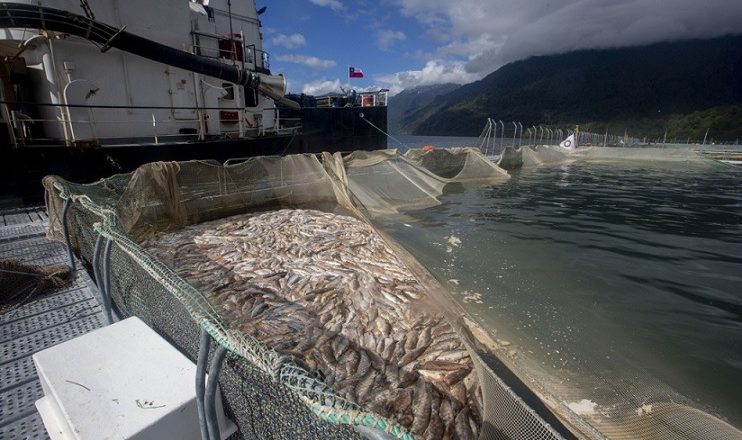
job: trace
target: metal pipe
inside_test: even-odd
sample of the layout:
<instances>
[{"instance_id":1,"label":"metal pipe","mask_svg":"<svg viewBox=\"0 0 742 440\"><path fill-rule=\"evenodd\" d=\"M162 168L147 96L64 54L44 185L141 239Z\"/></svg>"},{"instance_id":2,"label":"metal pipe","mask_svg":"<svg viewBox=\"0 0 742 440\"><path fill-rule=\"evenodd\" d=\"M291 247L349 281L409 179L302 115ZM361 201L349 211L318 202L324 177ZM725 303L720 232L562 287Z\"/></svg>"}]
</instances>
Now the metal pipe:
<instances>
[{"instance_id":1,"label":"metal pipe","mask_svg":"<svg viewBox=\"0 0 742 440\"><path fill-rule=\"evenodd\" d=\"M124 51L158 62L170 65L182 69L222 79L228 82L256 89L276 100L295 109L301 108L298 104L284 97L283 93L277 93L271 82L280 80L277 76L270 77L261 73L244 71L240 66L227 65L218 61L196 55L126 32L125 27L120 29L67 11L27 4L1 3L4 7L4 13L0 18L0 27L41 29L74 35L87 39L103 47L103 51L114 48ZM7 7L12 5L12 11Z\"/></svg>"},{"instance_id":2,"label":"metal pipe","mask_svg":"<svg viewBox=\"0 0 742 440\"><path fill-rule=\"evenodd\" d=\"M71 198L66 198L63 206L62 219L63 232L68 253L68 256L72 272L76 270L76 265L71 245L67 215L71 204Z\"/></svg>"},{"instance_id":3,"label":"metal pipe","mask_svg":"<svg viewBox=\"0 0 742 440\"><path fill-rule=\"evenodd\" d=\"M209 433L206 418L204 403L207 364L208 362L208 356L211 340L210 336L207 331L201 327L200 336L200 342L196 368L196 376L195 380L196 392L196 400L201 438L203 440L209 440Z\"/></svg>"},{"instance_id":4,"label":"metal pipe","mask_svg":"<svg viewBox=\"0 0 742 440\"><path fill-rule=\"evenodd\" d=\"M102 274L103 278L103 285L104 287L102 293L103 298L104 318L106 325L110 325L113 321L112 316L111 301L110 288L111 282L110 259L110 255L112 243L112 240L106 238L106 241L103 252L103 270Z\"/></svg>"},{"instance_id":5,"label":"metal pipe","mask_svg":"<svg viewBox=\"0 0 742 440\"><path fill-rule=\"evenodd\" d=\"M539 144L543 144L543 140L544 128L543 126L539 126L540 135Z\"/></svg>"},{"instance_id":6,"label":"metal pipe","mask_svg":"<svg viewBox=\"0 0 742 440\"><path fill-rule=\"evenodd\" d=\"M480 135L478 139L478 146L480 149L480 152L484 146L485 140L488 133L490 129L490 122L489 118L487 118L487 122Z\"/></svg>"},{"instance_id":7,"label":"metal pipe","mask_svg":"<svg viewBox=\"0 0 742 440\"><path fill-rule=\"evenodd\" d=\"M520 128L520 132L519 147L522 146L523 136L523 126L521 122L518 122L518 124Z\"/></svg>"},{"instance_id":8,"label":"metal pipe","mask_svg":"<svg viewBox=\"0 0 742 440\"><path fill-rule=\"evenodd\" d=\"M218 379L223 361L226 355L227 351L223 346L219 345L215 350L213 355L211 364L208 373L208 380L205 391L205 413L210 440L221 440L216 411L216 392L218 383Z\"/></svg>"},{"instance_id":9,"label":"metal pipe","mask_svg":"<svg viewBox=\"0 0 742 440\"><path fill-rule=\"evenodd\" d=\"M57 105L61 103L66 103L66 99L64 99L63 94L59 91L56 64L54 53L53 44L48 38L45 38L49 51L42 56L42 66L46 79L49 84L49 92L51 104ZM69 134L69 129L67 121L70 119L69 114L69 109L54 107L57 112L57 116L61 122L63 134L68 145L70 141Z\"/></svg>"},{"instance_id":10,"label":"metal pipe","mask_svg":"<svg viewBox=\"0 0 742 440\"><path fill-rule=\"evenodd\" d=\"M499 122L501 126L501 146L503 150L504 148L504 140L505 128L504 124L502 120L499 120Z\"/></svg>"},{"instance_id":11,"label":"metal pipe","mask_svg":"<svg viewBox=\"0 0 742 440\"><path fill-rule=\"evenodd\" d=\"M492 137L492 149L493 149L492 153L494 156L496 148L497 132L497 122L494 120L492 120L494 131Z\"/></svg>"},{"instance_id":12,"label":"metal pipe","mask_svg":"<svg viewBox=\"0 0 742 440\"><path fill-rule=\"evenodd\" d=\"M515 142L518 130L518 126L514 120L513 122L514 128L514 132L513 136L512 145L513 149L515 146Z\"/></svg>"},{"instance_id":13,"label":"metal pipe","mask_svg":"<svg viewBox=\"0 0 742 440\"><path fill-rule=\"evenodd\" d=\"M103 278L99 267L100 261L100 256L102 245L103 240L104 240L103 236L99 234L96 240L95 246L93 254L92 264L94 273L95 281L99 294L99 301L102 311L104 308L104 298L105 294L104 291ZM105 320L106 315L104 311L103 315Z\"/></svg>"},{"instance_id":14,"label":"metal pipe","mask_svg":"<svg viewBox=\"0 0 742 440\"><path fill-rule=\"evenodd\" d=\"M481 150L486 157L487 153L489 145L489 140L491 133L491 124L489 118L485 129L484 136L483 140L480 146L480 152Z\"/></svg>"}]
</instances>

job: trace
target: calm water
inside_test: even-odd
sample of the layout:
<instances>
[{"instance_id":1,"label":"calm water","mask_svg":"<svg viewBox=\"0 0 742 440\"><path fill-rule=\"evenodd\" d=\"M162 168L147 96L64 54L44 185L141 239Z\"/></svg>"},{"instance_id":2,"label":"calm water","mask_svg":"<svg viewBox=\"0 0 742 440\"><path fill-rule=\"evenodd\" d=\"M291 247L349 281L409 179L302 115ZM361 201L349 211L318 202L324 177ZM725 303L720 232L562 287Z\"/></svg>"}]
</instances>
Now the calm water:
<instances>
[{"instance_id":1,"label":"calm water","mask_svg":"<svg viewBox=\"0 0 742 440\"><path fill-rule=\"evenodd\" d=\"M518 172L507 184L470 191L450 186L438 207L407 213L379 224L407 248L455 293L456 298L499 339L510 341L520 367L547 385L547 389L568 403L587 399L597 404L597 411L636 411L642 404L669 400L693 405L742 428L742 245L742 170L730 167L680 169L647 165L572 164Z\"/></svg>"}]
</instances>

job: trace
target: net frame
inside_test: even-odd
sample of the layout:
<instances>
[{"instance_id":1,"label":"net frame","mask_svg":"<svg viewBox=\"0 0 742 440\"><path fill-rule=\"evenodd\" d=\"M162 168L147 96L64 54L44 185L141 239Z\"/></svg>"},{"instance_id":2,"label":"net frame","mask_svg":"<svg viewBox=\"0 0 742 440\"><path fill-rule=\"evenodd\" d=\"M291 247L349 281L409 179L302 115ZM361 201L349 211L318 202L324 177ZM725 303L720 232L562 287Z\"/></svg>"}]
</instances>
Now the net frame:
<instances>
[{"instance_id":1,"label":"net frame","mask_svg":"<svg viewBox=\"0 0 742 440\"><path fill-rule=\"evenodd\" d=\"M425 154L411 154L409 159L393 151L355 153L348 156L323 154L322 163L313 155L252 158L241 164L225 166L209 161L148 164L131 174L117 175L89 185L75 184L51 175L44 180L50 217L49 238L60 239L63 207L65 200L72 200L70 242L75 251L89 266L97 235L113 242L111 260L120 263L113 270L114 285L111 294L115 303L124 314L140 316L194 359L198 329L203 329L217 342L231 353L230 359L241 364L255 379L276 385L279 400L303 423L307 416L294 403L299 402L320 420L336 427L332 438L357 438L357 433L341 426L361 426L378 430L395 438L409 440L414 437L402 427L338 396L312 372L307 371L252 337L230 329L202 293L144 250L138 241L158 231L177 229L184 225L227 216L233 213L284 207L317 207L354 216L370 225L370 217L380 213L375 207L361 202L348 171L381 166L389 166L418 189L425 182L424 198L436 200L445 185L454 182L488 182L505 180L509 177L471 148L446 153L457 160L442 177L421 165ZM482 385L498 404L484 403L484 424L480 438L563 438L509 388L478 355L488 351L486 345L474 337L461 309L451 301L449 294L416 259L387 235L374 228L428 291L431 299L462 337L470 352ZM151 295L132 293L137 290L134 280L146 279L149 288L166 292L166 306L151 304ZM182 309L179 313L194 325L166 322L155 312L169 307ZM404 200L395 202L394 209L415 208L422 205ZM309 431L327 433L324 425L311 422ZM284 431L299 429L303 436L313 436L290 421ZM236 399L227 392L225 396L230 409ZM192 335L178 342L178 333ZM440 173L441 167L428 165Z\"/></svg>"}]
</instances>

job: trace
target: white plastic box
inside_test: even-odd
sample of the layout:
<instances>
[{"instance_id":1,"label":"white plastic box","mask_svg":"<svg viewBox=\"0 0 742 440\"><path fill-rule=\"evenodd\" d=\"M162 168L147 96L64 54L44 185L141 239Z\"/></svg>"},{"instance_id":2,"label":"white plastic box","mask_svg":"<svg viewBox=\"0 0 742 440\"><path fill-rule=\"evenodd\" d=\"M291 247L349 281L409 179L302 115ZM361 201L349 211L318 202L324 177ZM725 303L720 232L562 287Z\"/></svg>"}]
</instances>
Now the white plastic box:
<instances>
[{"instance_id":1,"label":"white plastic box","mask_svg":"<svg viewBox=\"0 0 742 440\"><path fill-rule=\"evenodd\" d=\"M35 403L52 440L62 439L200 439L200 434L195 397L195 364L188 359L135 316L42 351L33 356L45 396ZM217 411L222 439L236 432L236 426L224 417L219 392L217 398Z\"/></svg>"}]
</instances>

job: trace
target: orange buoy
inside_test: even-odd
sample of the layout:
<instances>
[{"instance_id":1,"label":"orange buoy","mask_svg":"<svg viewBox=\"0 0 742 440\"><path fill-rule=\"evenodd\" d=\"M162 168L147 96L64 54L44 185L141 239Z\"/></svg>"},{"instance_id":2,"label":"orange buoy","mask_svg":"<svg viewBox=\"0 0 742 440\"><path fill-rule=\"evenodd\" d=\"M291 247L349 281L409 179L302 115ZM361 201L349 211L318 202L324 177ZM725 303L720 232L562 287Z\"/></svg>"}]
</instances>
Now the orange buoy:
<instances>
[{"instance_id":1,"label":"orange buoy","mask_svg":"<svg viewBox=\"0 0 742 440\"><path fill-rule=\"evenodd\" d=\"M430 151L434 150L435 147L431 145L426 145L422 147L423 152L424 151Z\"/></svg>"}]
</instances>

